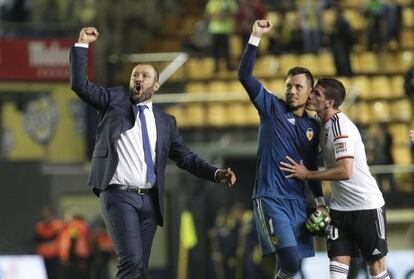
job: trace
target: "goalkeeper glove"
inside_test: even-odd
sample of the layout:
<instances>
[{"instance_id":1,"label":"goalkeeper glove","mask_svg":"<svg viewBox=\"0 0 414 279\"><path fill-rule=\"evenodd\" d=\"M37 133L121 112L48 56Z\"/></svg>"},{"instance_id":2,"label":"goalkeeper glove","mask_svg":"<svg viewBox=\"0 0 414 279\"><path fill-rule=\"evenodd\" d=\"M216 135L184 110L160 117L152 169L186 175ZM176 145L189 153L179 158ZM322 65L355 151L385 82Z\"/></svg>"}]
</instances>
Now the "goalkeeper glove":
<instances>
[{"instance_id":1,"label":"goalkeeper glove","mask_svg":"<svg viewBox=\"0 0 414 279\"><path fill-rule=\"evenodd\" d=\"M331 220L331 218L320 211L316 209L310 216L307 220L306 223L306 227L312 234L322 236L326 236L326 230Z\"/></svg>"}]
</instances>

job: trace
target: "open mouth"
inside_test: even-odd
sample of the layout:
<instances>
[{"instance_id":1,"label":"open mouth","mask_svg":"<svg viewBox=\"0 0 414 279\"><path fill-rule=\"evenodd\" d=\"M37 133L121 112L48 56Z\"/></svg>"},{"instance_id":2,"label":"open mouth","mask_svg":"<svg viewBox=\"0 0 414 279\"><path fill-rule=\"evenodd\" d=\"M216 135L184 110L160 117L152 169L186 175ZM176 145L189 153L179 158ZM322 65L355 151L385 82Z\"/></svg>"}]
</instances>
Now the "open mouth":
<instances>
[{"instance_id":1,"label":"open mouth","mask_svg":"<svg viewBox=\"0 0 414 279\"><path fill-rule=\"evenodd\" d=\"M138 93L141 89L141 85L140 84L136 84L135 87L135 89Z\"/></svg>"}]
</instances>

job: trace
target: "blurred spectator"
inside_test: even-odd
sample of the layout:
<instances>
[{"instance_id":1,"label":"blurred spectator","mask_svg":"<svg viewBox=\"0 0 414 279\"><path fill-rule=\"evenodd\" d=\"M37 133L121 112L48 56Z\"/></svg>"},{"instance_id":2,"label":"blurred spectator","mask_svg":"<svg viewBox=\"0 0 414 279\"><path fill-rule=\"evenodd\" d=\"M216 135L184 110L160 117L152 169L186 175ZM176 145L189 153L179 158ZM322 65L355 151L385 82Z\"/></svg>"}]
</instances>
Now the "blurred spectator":
<instances>
[{"instance_id":1,"label":"blurred spectator","mask_svg":"<svg viewBox=\"0 0 414 279\"><path fill-rule=\"evenodd\" d=\"M183 42L185 50L193 53L197 53L203 55L207 55L207 52L211 50L208 49L211 47L212 40L212 36L208 29L208 22L205 20L200 20L195 24L193 32L190 37L186 40Z\"/></svg>"},{"instance_id":2,"label":"blurred spectator","mask_svg":"<svg viewBox=\"0 0 414 279\"><path fill-rule=\"evenodd\" d=\"M300 20L297 13L288 13L280 14L280 24L277 24L270 32L269 40L269 47L268 51L272 54L287 53L295 52L293 53L301 53L303 50L303 39L301 27ZM269 20L273 13L268 13Z\"/></svg>"},{"instance_id":3,"label":"blurred spectator","mask_svg":"<svg viewBox=\"0 0 414 279\"><path fill-rule=\"evenodd\" d=\"M113 248L111 239L108 233L104 222L101 217L97 217L91 225L90 228L90 254L91 258L90 265L90 275L89 279L109 279L109 263L112 257L113 253Z\"/></svg>"},{"instance_id":4,"label":"blurred spectator","mask_svg":"<svg viewBox=\"0 0 414 279\"><path fill-rule=\"evenodd\" d=\"M271 277L275 272L275 261L273 256L267 257L263 257L259 246L256 229L254 225L253 214L251 210L245 210L243 204L235 203L227 214L224 209L220 209L216 217L216 223L214 227L209 230L210 246L211 244L212 272L208 278L225 279L263 279Z\"/></svg>"},{"instance_id":5,"label":"blurred spectator","mask_svg":"<svg viewBox=\"0 0 414 279\"><path fill-rule=\"evenodd\" d=\"M32 20L36 22L47 23L57 23L59 19L58 6L58 5L57 1L51 0L44 0L42 1L35 1L33 2L32 13Z\"/></svg>"},{"instance_id":6,"label":"blurred spectator","mask_svg":"<svg viewBox=\"0 0 414 279\"><path fill-rule=\"evenodd\" d=\"M404 86L405 94L408 98L410 100L411 106L413 109L414 107L414 65L405 73L404 80ZM411 146L411 153L412 159L414 162L414 141L412 136L411 138L412 141Z\"/></svg>"},{"instance_id":7,"label":"blurred spectator","mask_svg":"<svg viewBox=\"0 0 414 279\"><path fill-rule=\"evenodd\" d=\"M224 256L221 247L221 238L224 238L228 233L226 226L226 211L222 207L218 212L215 222L214 227L209 230L208 235L210 240L211 252L210 251L212 263L210 278L226 279L225 274L225 267L224 269L225 261Z\"/></svg>"},{"instance_id":8,"label":"blurred spectator","mask_svg":"<svg viewBox=\"0 0 414 279\"><path fill-rule=\"evenodd\" d=\"M410 100L414 100L414 65L405 73L404 80L404 86L405 94Z\"/></svg>"},{"instance_id":9,"label":"blurred spectator","mask_svg":"<svg viewBox=\"0 0 414 279\"><path fill-rule=\"evenodd\" d=\"M81 25L90 25L95 19L96 21L97 13L96 5L98 5L97 1L95 0L78 0L73 2L69 0L65 0L73 4L70 5L63 8L63 10L65 10L69 11L73 8L73 15L76 15L76 19L79 23ZM64 12L63 13L60 14L64 14Z\"/></svg>"},{"instance_id":10,"label":"blurred spectator","mask_svg":"<svg viewBox=\"0 0 414 279\"><path fill-rule=\"evenodd\" d=\"M238 240L239 230L241 226L241 222L244 211L242 205L237 203L238 204L233 205L227 215L222 208L216 218L216 224L209 232L211 247L211 253L214 265L214 271L211 277L219 279L235 279L237 265L236 256L236 250L238 246Z\"/></svg>"},{"instance_id":11,"label":"blurred spectator","mask_svg":"<svg viewBox=\"0 0 414 279\"><path fill-rule=\"evenodd\" d=\"M0 3L0 20L3 21L8 21L10 17L10 13L11 7L13 4L13 0L1 0Z\"/></svg>"},{"instance_id":12,"label":"blurred spectator","mask_svg":"<svg viewBox=\"0 0 414 279\"><path fill-rule=\"evenodd\" d=\"M409 132L410 146L411 154L411 158L413 162L414 160L414 129L412 129ZM411 176L411 180L414 181L414 173L412 173ZM413 225L411 229L414 229L414 225ZM412 182L413 186L414 188L414 182ZM411 235L414 237L414 234ZM414 230L411 231L414 232Z\"/></svg>"},{"instance_id":13,"label":"blurred spectator","mask_svg":"<svg viewBox=\"0 0 414 279\"><path fill-rule=\"evenodd\" d=\"M219 71L220 58L224 57L228 71L232 71L233 67L231 62L230 49L230 35L234 33L235 29L234 24L234 17L237 12L238 7L236 0L208 0L206 7L206 16L209 20L209 30L213 37L213 53L215 60L215 72Z\"/></svg>"},{"instance_id":14,"label":"blurred spectator","mask_svg":"<svg viewBox=\"0 0 414 279\"><path fill-rule=\"evenodd\" d=\"M66 223L59 240L59 251L60 257L63 267L63 279L83 279L87 278L89 254L88 235L88 227L82 216L78 214L76 209L67 209L64 218Z\"/></svg>"},{"instance_id":15,"label":"blurred spectator","mask_svg":"<svg viewBox=\"0 0 414 279\"><path fill-rule=\"evenodd\" d=\"M59 278L59 272L60 268L59 263L59 249L58 242L59 236L64 226L63 221L56 217L53 212L51 208L47 207L42 210L42 216L40 221L36 223L36 230L35 228L37 246L36 244L36 253L42 256L44 260L48 278Z\"/></svg>"},{"instance_id":16,"label":"blurred spectator","mask_svg":"<svg viewBox=\"0 0 414 279\"><path fill-rule=\"evenodd\" d=\"M265 18L266 10L261 0L240 0L239 5L239 9L236 17L237 21L237 25L238 31L241 37L243 46L247 45L248 40L249 40L252 29L253 24L256 20Z\"/></svg>"},{"instance_id":17,"label":"blurred spectator","mask_svg":"<svg viewBox=\"0 0 414 279\"><path fill-rule=\"evenodd\" d=\"M26 22L30 17L30 1L28 0L13 0L12 3L10 11L10 21L17 22Z\"/></svg>"},{"instance_id":18,"label":"blurred spectator","mask_svg":"<svg viewBox=\"0 0 414 279\"><path fill-rule=\"evenodd\" d=\"M387 165L394 164L394 162L391 150L392 150L392 137L388 131L386 124L377 124L379 123L370 125L368 132L368 141L366 145L367 157L368 164L373 165ZM391 194L395 193L395 184L393 174L389 173L380 173L375 175L377 180L378 184L382 191L385 191Z\"/></svg>"},{"instance_id":19,"label":"blurred spectator","mask_svg":"<svg viewBox=\"0 0 414 279\"><path fill-rule=\"evenodd\" d=\"M275 10L283 12L290 10L293 10L295 7L295 1L287 0L280 0L276 1L272 0L263 0L265 6L269 8L269 10Z\"/></svg>"},{"instance_id":20,"label":"blurred spectator","mask_svg":"<svg viewBox=\"0 0 414 279\"><path fill-rule=\"evenodd\" d=\"M353 36L351 26L348 20L344 17L342 8L337 7L335 11L335 19L330 37L330 44L331 48L334 58L336 70L337 75L342 76L348 76L352 75L351 60L351 52L353 44Z\"/></svg>"},{"instance_id":21,"label":"blurred spectator","mask_svg":"<svg viewBox=\"0 0 414 279\"><path fill-rule=\"evenodd\" d=\"M248 210L243 213L241 225L238 236L238 246L236 252L236 256L238 264L238 268L236 270L236 279L242 278L247 279L264 279L268 277L261 268L261 263L262 257L260 249L258 242L256 229L254 224L253 213L251 210Z\"/></svg>"},{"instance_id":22,"label":"blurred spectator","mask_svg":"<svg viewBox=\"0 0 414 279\"><path fill-rule=\"evenodd\" d=\"M400 4L395 0L387 0L384 11L385 15L385 38L387 43L392 45L395 44L399 45L400 39L400 32L402 25L402 8Z\"/></svg>"},{"instance_id":23,"label":"blurred spectator","mask_svg":"<svg viewBox=\"0 0 414 279\"><path fill-rule=\"evenodd\" d=\"M321 17L323 5L323 1L315 0L299 0L298 3L298 9L300 16L301 24L303 39L303 51L306 53L318 53L321 43Z\"/></svg>"},{"instance_id":24,"label":"blurred spectator","mask_svg":"<svg viewBox=\"0 0 414 279\"><path fill-rule=\"evenodd\" d=\"M226 224L229 234L226 240L223 240L227 243L222 242L222 247L225 247L225 254L228 259L226 275L226 279L236 278L236 275L238 271L238 268L243 268L243 266L237 265L237 250L240 244L239 239L239 234L242 224L242 219L244 212L244 206L240 203L235 203L231 208L227 218Z\"/></svg>"},{"instance_id":25,"label":"blurred spectator","mask_svg":"<svg viewBox=\"0 0 414 279\"><path fill-rule=\"evenodd\" d=\"M382 0L369 0L365 7L365 11L364 11L366 19L367 24L366 33L367 31L368 49L370 51L377 51L383 48L384 40L384 4Z\"/></svg>"}]
</instances>

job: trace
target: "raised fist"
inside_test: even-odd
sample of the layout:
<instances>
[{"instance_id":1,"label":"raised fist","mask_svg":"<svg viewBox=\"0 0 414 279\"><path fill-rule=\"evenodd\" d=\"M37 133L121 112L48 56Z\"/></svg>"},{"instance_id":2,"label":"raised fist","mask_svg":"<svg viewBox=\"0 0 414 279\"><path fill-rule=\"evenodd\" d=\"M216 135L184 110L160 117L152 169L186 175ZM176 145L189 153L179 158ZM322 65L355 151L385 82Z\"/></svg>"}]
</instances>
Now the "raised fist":
<instances>
[{"instance_id":1,"label":"raised fist","mask_svg":"<svg viewBox=\"0 0 414 279\"><path fill-rule=\"evenodd\" d=\"M85 27L81 29L78 41L78 43L84 43L88 44L93 42L97 40L99 36L99 33L95 27Z\"/></svg>"},{"instance_id":2,"label":"raised fist","mask_svg":"<svg viewBox=\"0 0 414 279\"><path fill-rule=\"evenodd\" d=\"M271 22L270 21L265 19L260 19L262 20L256 20L253 26L252 35L256 37L262 37L263 34L267 33L271 30L272 26Z\"/></svg>"}]
</instances>

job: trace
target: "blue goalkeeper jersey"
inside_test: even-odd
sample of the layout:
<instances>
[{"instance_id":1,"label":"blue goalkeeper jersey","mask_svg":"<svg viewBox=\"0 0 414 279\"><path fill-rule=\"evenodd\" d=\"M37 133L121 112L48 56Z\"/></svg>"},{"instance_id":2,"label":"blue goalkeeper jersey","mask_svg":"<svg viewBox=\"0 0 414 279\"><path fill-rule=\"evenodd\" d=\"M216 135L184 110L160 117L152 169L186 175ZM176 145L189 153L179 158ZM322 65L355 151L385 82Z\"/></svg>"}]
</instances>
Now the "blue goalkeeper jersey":
<instances>
[{"instance_id":1,"label":"blue goalkeeper jersey","mask_svg":"<svg viewBox=\"0 0 414 279\"><path fill-rule=\"evenodd\" d=\"M304 191L305 183L303 180L292 178L286 178L287 173L279 169L281 161L286 161L286 155L298 162L302 160L305 165L308 169L317 169L317 162L319 138L319 126L316 120L306 113L303 116L299 117L290 112L286 103L265 89L261 83L253 77L252 73L256 55L256 47L249 44L246 49L242 57L239 72L239 78L246 90L260 117L260 122L258 138L258 145L255 187L253 193L253 198L262 197L272 197L288 199L305 199ZM311 181L308 183L316 183L320 185L320 181Z\"/></svg>"}]
</instances>

